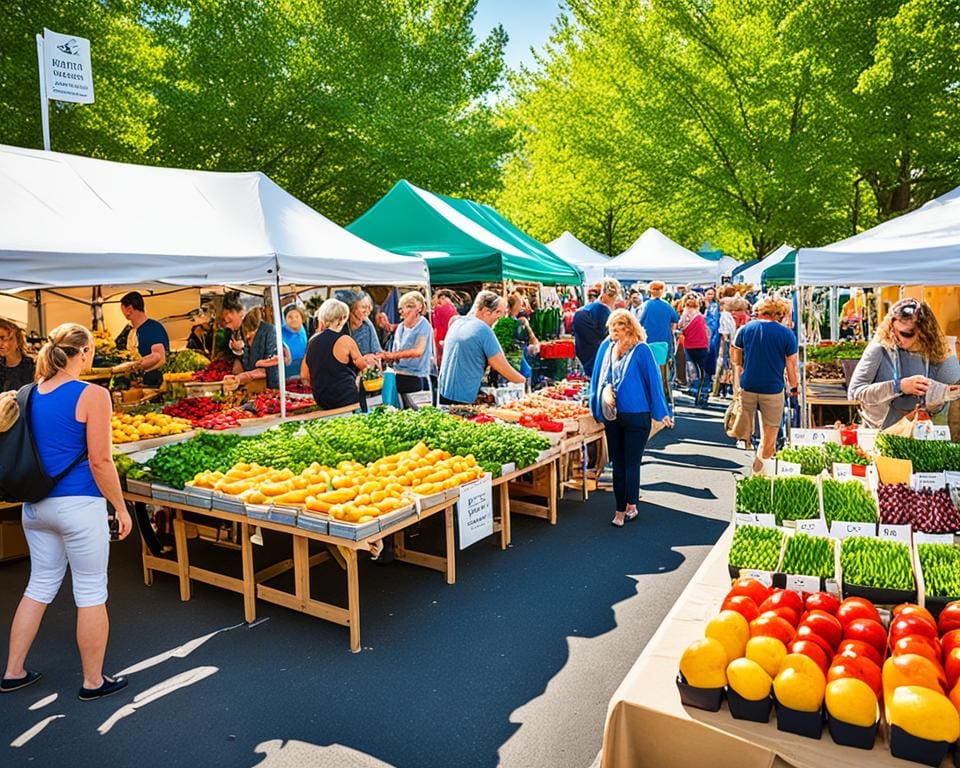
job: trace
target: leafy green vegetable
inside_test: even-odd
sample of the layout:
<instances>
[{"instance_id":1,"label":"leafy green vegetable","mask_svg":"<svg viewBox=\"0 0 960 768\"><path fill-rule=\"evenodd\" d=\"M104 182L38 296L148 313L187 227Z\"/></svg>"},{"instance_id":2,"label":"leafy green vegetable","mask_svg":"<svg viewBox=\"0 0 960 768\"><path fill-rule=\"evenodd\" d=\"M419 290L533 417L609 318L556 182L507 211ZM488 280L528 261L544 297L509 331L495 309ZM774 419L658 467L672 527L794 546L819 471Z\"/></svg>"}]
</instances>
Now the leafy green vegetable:
<instances>
[{"instance_id":1,"label":"leafy green vegetable","mask_svg":"<svg viewBox=\"0 0 960 768\"><path fill-rule=\"evenodd\" d=\"M837 344L822 346L811 346L806 348L806 359L813 361L820 362L844 359L857 359L861 357L867 345L863 342L844 341Z\"/></svg>"},{"instance_id":2,"label":"leafy green vegetable","mask_svg":"<svg viewBox=\"0 0 960 768\"><path fill-rule=\"evenodd\" d=\"M877 436L876 448L884 457L911 460L914 472L927 472L960 471L960 444L942 440L921 440L881 433Z\"/></svg>"},{"instance_id":3,"label":"leafy green vegetable","mask_svg":"<svg viewBox=\"0 0 960 768\"><path fill-rule=\"evenodd\" d=\"M876 502L864 485L857 480L845 481L840 481L825 477L822 484L824 515L829 529L834 520L849 522L863 522L876 523L878 519L878 512Z\"/></svg>"},{"instance_id":4,"label":"leafy green vegetable","mask_svg":"<svg viewBox=\"0 0 960 768\"><path fill-rule=\"evenodd\" d=\"M840 555L843 582L861 586L891 589L910 590L914 589L914 584L909 546L901 542L863 537L849 537L842 540Z\"/></svg>"},{"instance_id":5,"label":"leafy green vegetable","mask_svg":"<svg viewBox=\"0 0 960 768\"><path fill-rule=\"evenodd\" d=\"M926 594L939 597L960 598L960 547L952 544L917 544L917 550L925 584Z\"/></svg>"},{"instance_id":6,"label":"leafy green vegetable","mask_svg":"<svg viewBox=\"0 0 960 768\"><path fill-rule=\"evenodd\" d=\"M833 578L835 571L834 548L834 540L829 538L813 536L802 533L796 533L793 537L788 537L780 571L789 574L816 576L823 578Z\"/></svg>"},{"instance_id":7,"label":"leafy green vegetable","mask_svg":"<svg viewBox=\"0 0 960 768\"><path fill-rule=\"evenodd\" d=\"M816 482L809 477L802 476L798 477L775 477L773 488L773 512L776 517L776 525L782 525L785 520L800 520L811 519L819 517L819 497Z\"/></svg>"},{"instance_id":8,"label":"leafy green vegetable","mask_svg":"<svg viewBox=\"0 0 960 768\"><path fill-rule=\"evenodd\" d=\"M773 514L772 495L772 480L762 475L755 475L750 477L738 479L736 486L736 511L753 514Z\"/></svg>"},{"instance_id":9,"label":"leafy green vegetable","mask_svg":"<svg viewBox=\"0 0 960 768\"><path fill-rule=\"evenodd\" d=\"M776 569L779 562L783 538L782 532L775 528L746 525L738 525L735 530L728 558L729 565L735 568L757 569L772 571Z\"/></svg>"}]
</instances>

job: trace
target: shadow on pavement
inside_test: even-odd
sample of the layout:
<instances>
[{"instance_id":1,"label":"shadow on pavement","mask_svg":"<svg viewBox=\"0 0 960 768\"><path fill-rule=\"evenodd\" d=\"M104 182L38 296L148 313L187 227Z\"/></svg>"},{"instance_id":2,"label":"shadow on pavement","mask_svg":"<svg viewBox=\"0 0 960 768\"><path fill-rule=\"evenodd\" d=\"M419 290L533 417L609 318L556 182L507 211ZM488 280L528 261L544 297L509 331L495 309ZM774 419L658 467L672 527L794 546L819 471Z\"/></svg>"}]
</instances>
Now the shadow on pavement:
<instances>
[{"instance_id":1,"label":"shadow on pavement","mask_svg":"<svg viewBox=\"0 0 960 768\"><path fill-rule=\"evenodd\" d=\"M712 500L717 498L713 491L708 488L696 488L671 482L658 482L642 486L645 492L665 492L674 493L688 497L707 500Z\"/></svg>"}]
</instances>

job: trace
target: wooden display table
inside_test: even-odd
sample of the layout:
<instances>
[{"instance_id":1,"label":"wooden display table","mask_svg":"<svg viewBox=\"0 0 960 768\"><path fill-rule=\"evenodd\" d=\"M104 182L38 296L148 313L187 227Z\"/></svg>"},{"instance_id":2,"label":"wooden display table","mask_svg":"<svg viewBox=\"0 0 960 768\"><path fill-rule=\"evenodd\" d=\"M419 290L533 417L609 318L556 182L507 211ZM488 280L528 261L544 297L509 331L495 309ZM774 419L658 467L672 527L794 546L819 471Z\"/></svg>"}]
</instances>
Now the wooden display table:
<instances>
[{"instance_id":1,"label":"wooden display table","mask_svg":"<svg viewBox=\"0 0 960 768\"><path fill-rule=\"evenodd\" d=\"M528 515L548 520L551 524L556 525L559 496L558 489L559 466L561 454L560 446L548 450L542 459L530 466L504 474L493 480L493 486L498 489L500 517L499 528L495 526L495 532L499 531L501 535L501 548L506 549L511 543L511 517L513 513ZM543 499L542 503L533 502L515 497L539 497ZM523 478L529 474L529 480Z\"/></svg>"},{"instance_id":2,"label":"wooden display table","mask_svg":"<svg viewBox=\"0 0 960 768\"><path fill-rule=\"evenodd\" d=\"M151 555L144 544L142 552L145 585L152 586L154 571L178 576L182 601L191 599L191 581L197 581L243 594L245 621L256 621L256 600L259 599L349 627L351 651L361 650L358 552L376 550L385 536L396 535L395 559L444 573L448 584L455 583L455 542L453 512L454 499L421 510L420 514L402 521L388 531L357 541L332 536L281 523L214 509L204 509L186 504L159 502L174 510L174 560ZM190 564L188 547L188 523L184 519L185 512L239 525L242 578L237 578ZM332 555L347 575L347 607L338 606L312 599L310 592L310 567L327 560ZM407 549L402 530L440 512L445 516L445 557ZM254 572L252 537L257 528L291 535L293 557ZM262 583L292 569L294 573L295 588L292 594ZM157 503L154 499L127 492L125 500L136 503ZM308 551L311 540L325 544L328 551L311 556Z\"/></svg>"},{"instance_id":3,"label":"wooden display table","mask_svg":"<svg viewBox=\"0 0 960 768\"><path fill-rule=\"evenodd\" d=\"M845 423L853 423L857 421L857 410L860 405L860 401L848 399L846 386L839 382L835 383L807 380L805 384L806 389L805 393L806 423L809 428L820 426L823 419L815 418L815 409L820 409L816 413L822 413L822 409L828 407L839 407L848 409L849 417Z\"/></svg>"},{"instance_id":4,"label":"wooden display table","mask_svg":"<svg viewBox=\"0 0 960 768\"><path fill-rule=\"evenodd\" d=\"M733 719L725 703L717 713L682 706L675 683L681 654L690 643L702 636L708 620L717 614L731 582L726 564L733 533L733 525L722 535L617 690L609 705L604 733L601 768L633 768L670 766L674 768L769 768L773 765L787 765L799 768L848 768L908 766L912 764L892 757L880 736L872 752L834 745L826 726L820 741L778 731L775 713L767 724Z\"/></svg>"}]
</instances>

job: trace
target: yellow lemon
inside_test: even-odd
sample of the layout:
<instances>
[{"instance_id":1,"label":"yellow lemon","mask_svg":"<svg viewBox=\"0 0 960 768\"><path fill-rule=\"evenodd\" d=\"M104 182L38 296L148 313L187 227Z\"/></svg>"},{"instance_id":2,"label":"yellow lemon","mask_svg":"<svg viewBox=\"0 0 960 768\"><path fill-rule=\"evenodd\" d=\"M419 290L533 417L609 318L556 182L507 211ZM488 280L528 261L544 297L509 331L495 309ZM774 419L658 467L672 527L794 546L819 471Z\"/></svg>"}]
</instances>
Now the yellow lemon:
<instances>
[{"instance_id":1,"label":"yellow lemon","mask_svg":"<svg viewBox=\"0 0 960 768\"><path fill-rule=\"evenodd\" d=\"M873 726L879 715L878 702L873 690L864 681L853 678L843 678L834 680L827 684L825 691L825 702L828 711L833 718L852 725L867 727Z\"/></svg>"},{"instance_id":2,"label":"yellow lemon","mask_svg":"<svg viewBox=\"0 0 960 768\"><path fill-rule=\"evenodd\" d=\"M887 716L890 723L898 726L915 737L936 741L955 742L960 735L960 716L950 700L941 693L921 686L900 686L893 691Z\"/></svg>"},{"instance_id":3,"label":"yellow lemon","mask_svg":"<svg viewBox=\"0 0 960 768\"><path fill-rule=\"evenodd\" d=\"M799 671L792 667L785 667L775 678L773 684L775 694L779 702L789 708L804 712L814 712L820 709L823 701L825 686L825 678L822 671L814 664L816 674Z\"/></svg>"},{"instance_id":4,"label":"yellow lemon","mask_svg":"<svg viewBox=\"0 0 960 768\"><path fill-rule=\"evenodd\" d=\"M742 697L750 701L759 701L769 696L772 682L771 676L756 662L746 658L738 658L729 663L726 672L728 685Z\"/></svg>"},{"instance_id":5,"label":"yellow lemon","mask_svg":"<svg viewBox=\"0 0 960 768\"><path fill-rule=\"evenodd\" d=\"M717 688L726 685L726 651L723 646L718 640L711 638L705 638L693 642L684 651L680 661L680 670L683 676L691 686L706 688Z\"/></svg>"}]
</instances>

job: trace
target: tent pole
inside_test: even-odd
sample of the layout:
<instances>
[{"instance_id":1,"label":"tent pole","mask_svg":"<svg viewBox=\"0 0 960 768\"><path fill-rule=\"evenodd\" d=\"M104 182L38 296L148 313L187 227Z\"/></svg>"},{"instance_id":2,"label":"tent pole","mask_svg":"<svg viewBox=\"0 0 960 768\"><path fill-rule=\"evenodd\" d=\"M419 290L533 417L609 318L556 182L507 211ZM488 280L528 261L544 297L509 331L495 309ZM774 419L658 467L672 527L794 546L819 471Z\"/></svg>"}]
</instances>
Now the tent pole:
<instances>
[{"instance_id":1,"label":"tent pole","mask_svg":"<svg viewBox=\"0 0 960 768\"><path fill-rule=\"evenodd\" d=\"M278 362L278 369L279 375L278 379L280 395L280 415L282 419L286 419L286 385L285 366L283 350L282 325L283 319L280 306L280 286L279 263L276 267L276 282L271 294L274 315Z\"/></svg>"}]
</instances>

